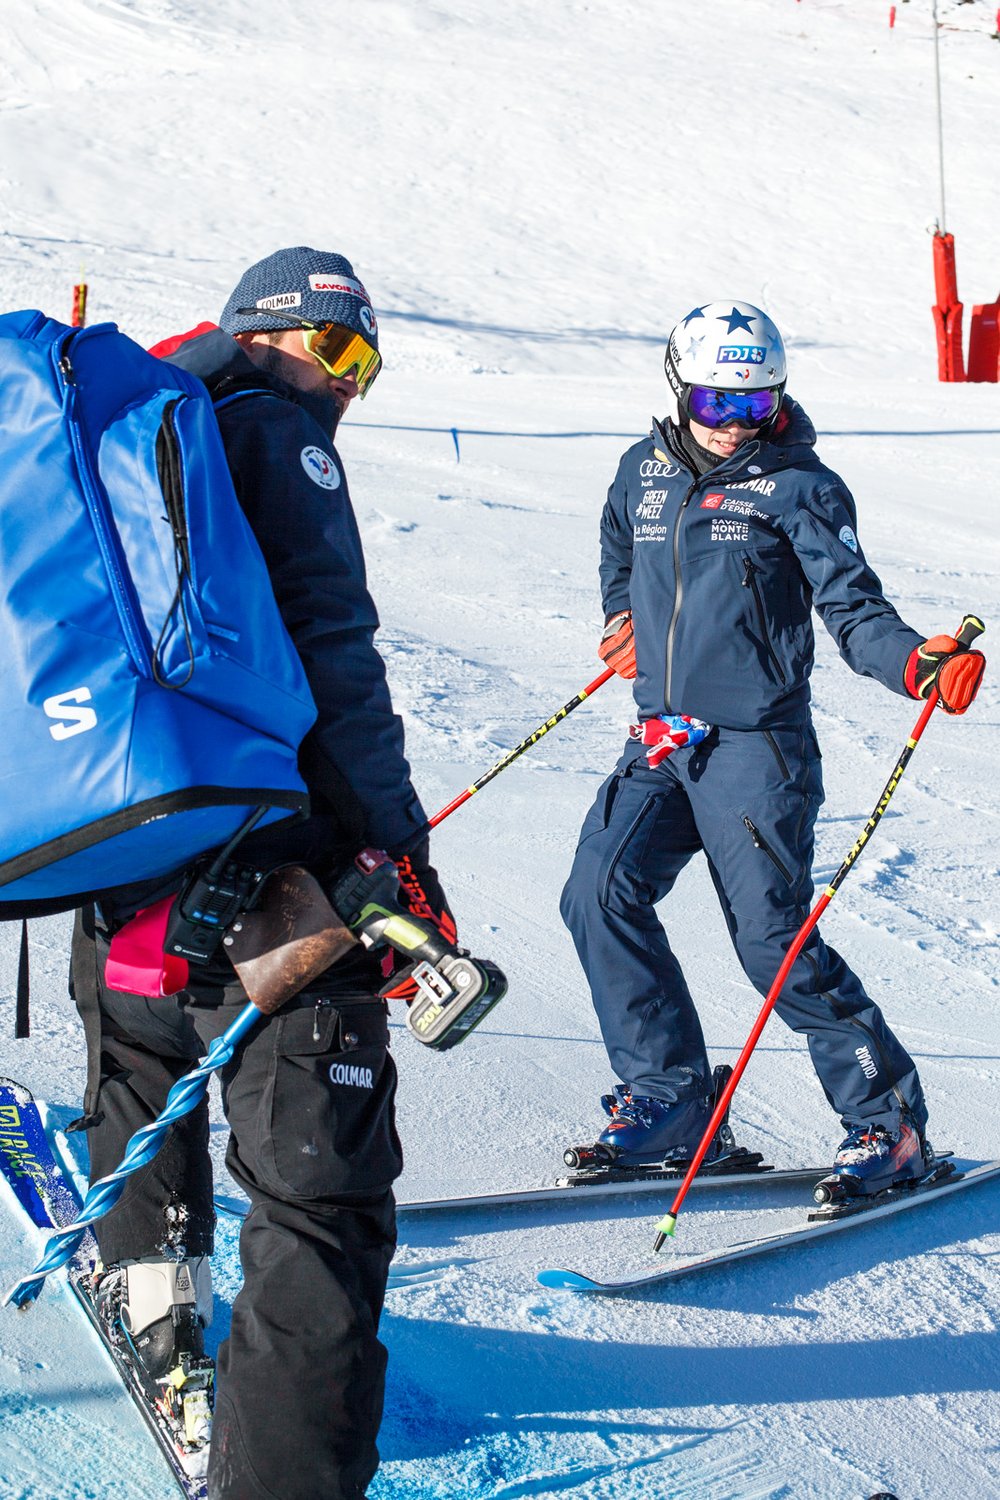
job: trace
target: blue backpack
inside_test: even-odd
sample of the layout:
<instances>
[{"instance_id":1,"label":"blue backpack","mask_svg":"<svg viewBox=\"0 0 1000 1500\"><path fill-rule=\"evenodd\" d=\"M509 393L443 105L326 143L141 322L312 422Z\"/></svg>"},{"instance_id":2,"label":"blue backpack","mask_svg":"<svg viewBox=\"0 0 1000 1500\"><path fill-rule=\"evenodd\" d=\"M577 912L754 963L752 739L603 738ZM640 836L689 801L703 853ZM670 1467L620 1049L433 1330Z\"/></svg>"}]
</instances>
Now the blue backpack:
<instances>
[{"instance_id":1,"label":"blue backpack","mask_svg":"<svg viewBox=\"0 0 1000 1500\"><path fill-rule=\"evenodd\" d=\"M258 810L260 825L308 807L296 749L316 717L302 665L281 620L263 557L236 498L210 396L197 378L152 356L109 323L75 330L31 310L0 316L0 723L0 919L68 911L119 886L178 874L197 857L229 841Z\"/></svg>"}]
</instances>

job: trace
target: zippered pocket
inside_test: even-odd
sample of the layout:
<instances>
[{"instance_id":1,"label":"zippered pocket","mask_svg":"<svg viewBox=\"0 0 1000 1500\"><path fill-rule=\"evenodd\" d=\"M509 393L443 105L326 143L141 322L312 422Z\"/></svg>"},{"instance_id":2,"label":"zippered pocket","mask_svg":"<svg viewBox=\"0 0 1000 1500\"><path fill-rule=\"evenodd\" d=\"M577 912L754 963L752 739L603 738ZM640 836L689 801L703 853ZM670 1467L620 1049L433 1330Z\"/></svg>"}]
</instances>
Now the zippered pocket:
<instances>
[{"instance_id":1,"label":"zippered pocket","mask_svg":"<svg viewBox=\"0 0 1000 1500\"><path fill-rule=\"evenodd\" d=\"M742 822L750 835L755 847L763 852L790 886L792 883L792 876L783 862L765 839L748 815L742 815Z\"/></svg>"},{"instance_id":2,"label":"zippered pocket","mask_svg":"<svg viewBox=\"0 0 1000 1500\"><path fill-rule=\"evenodd\" d=\"M631 821L619 842L609 863L603 884L601 896L601 903L606 905L609 899L611 882L618 864L625 850L638 831L641 825L660 799L660 795L653 793L645 800L636 815Z\"/></svg>"},{"instance_id":3,"label":"zippered pocket","mask_svg":"<svg viewBox=\"0 0 1000 1500\"><path fill-rule=\"evenodd\" d=\"M150 645L146 672L161 686L175 691L190 682L198 659L207 656L208 643L196 593L188 523L187 468L178 424L189 397L175 390L164 390L120 410L105 424L99 453L100 477L109 499L111 519L121 547L131 569L130 580Z\"/></svg>"},{"instance_id":4,"label":"zippered pocket","mask_svg":"<svg viewBox=\"0 0 1000 1500\"><path fill-rule=\"evenodd\" d=\"M194 673L195 652L187 606L186 595L193 594L183 463L175 420L175 412L180 402L180 397L167 402L164 407L155 448L157 473L166 509L166 515L173 534L176 584L173 599L154 647L152 661L154 677L161 686L173 688L183 687ZM178 621L187 655L187 666L179 680L169 683L161 673L168 632L173 618Z\"/></svg>"},{"instance_id":5,"label":"zippered pocket","mask_svg":"<svg viewBox=\"0 0 1000 1500\"><path fill-rule=\"evenodd\" d=\"M129 570L108 497L88 445L77 413L78 389L69 347L80 331L74 330L52 347L52 357L57 379L62 392L64 419L69 437L81 490L85 499L109 582L111 595L119 620L130 659L139 675L149 678L152 674L152 656L150 638Z\"/></svg>"},{"instance_id":6,"label":"zippered pocket","mask_svg":"<svg viewBox=\"0 0 1000 1500\"><path fill-rule=\"evenodd\" d=\"M781 684L787 682L786 674L773 648L767 623L763 600L757 578L757 574L760 570L748 554L742 554L744 570L743 587L750 589L753 597L760 635L769 659L773 665Z\"/></svg>"},{"instance_id":7,"label":"zippered pocket","mask_svg":"<svg viewBox=\"0 0 1000 1500\"><path fill-rule=\"evenodd\" d=\"M787 781L790 777L788 765L773 733L769 730L764 730L763 734L775 758L780 773L783 779Z\"/></svg>"}]
</instances>

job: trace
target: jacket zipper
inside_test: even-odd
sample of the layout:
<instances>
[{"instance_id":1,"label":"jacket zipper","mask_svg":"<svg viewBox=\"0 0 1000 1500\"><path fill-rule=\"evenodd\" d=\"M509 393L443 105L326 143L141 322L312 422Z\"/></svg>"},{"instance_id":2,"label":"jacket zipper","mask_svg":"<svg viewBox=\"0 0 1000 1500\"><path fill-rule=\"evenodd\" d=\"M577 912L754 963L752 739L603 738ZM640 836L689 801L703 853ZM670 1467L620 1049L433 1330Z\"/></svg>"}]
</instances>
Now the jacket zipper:
<instances>
[{"instance_id":1,"label":"jacket zipper","mask_svg":"<svg viewBox=\"0 0 1000 1500\"><path fill-rule=\"evenodd\" d=\"M54 347L52 355L63 392L63 407L79 479L111 586L112 594L130 656L137 670L144 676L150 675L149 649L136 597L122 559L120 543L117 537L80 428L75 419L78 388L69 350L70 344L79 331L74 331Z\"/></svg>"},{"instance_id":2,"label":"jacket zipper","mask_svg":"<svg viewBox=\"0 0 1000 1500\"><path fill-rule=\"evenodd\" d=\"M744 815L742 820L756 848L764 852L776 869L790 886L792 882L792 877L785 865L763 837L748 815Z\"/></svg>"},{"instance_id":3,"label":"jacket zipper","mask_svg":"<svg viewBox=\"0 0 1000 1500\"><path fill-rule=\"evenodd\" d=\"M750 557L744 554L743 559L745 574L742 587L749 587L753 595L761 635L769 658L773 664L781 683L786 683L786 675L773 649L767 626L763 603L756 577L759 570Z\"/></svg>"},{"instance_id":4,"label":"jacket zipper","mask_svg":"<svg viewBox=\"0 0 1000 1500\"><path fill-rule=\"evenodd\" d=\"M665 682L664 683L664 696L665 708L668 713L672 713L671 700L672 656L676 626L683 597L683 584L679 552L679 536L683 514L698 486L697 479L689 488L679 506L675 520L672 541L675 588L673 607L667 633Z\"/></svg>"}]
</instances>

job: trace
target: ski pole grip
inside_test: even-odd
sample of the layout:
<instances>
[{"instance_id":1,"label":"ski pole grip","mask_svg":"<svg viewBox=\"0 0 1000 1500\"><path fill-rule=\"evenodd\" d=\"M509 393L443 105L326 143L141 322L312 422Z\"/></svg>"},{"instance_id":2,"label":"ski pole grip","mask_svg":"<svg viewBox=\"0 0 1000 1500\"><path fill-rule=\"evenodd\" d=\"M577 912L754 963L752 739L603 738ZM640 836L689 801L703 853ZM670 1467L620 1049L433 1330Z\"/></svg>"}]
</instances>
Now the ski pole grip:
<instances>
[{"instance_id":1,"label":"ski pole grip","mask_svg":"<svg viewBox=\"0 0 1000 1500\"><path fill-rule=\"evenodd\" d=\"M969 648L973 643L985 630L985 624L980 618L968 613L964 618L956 637L960 645Z\"/></svg>"}]
</instances>

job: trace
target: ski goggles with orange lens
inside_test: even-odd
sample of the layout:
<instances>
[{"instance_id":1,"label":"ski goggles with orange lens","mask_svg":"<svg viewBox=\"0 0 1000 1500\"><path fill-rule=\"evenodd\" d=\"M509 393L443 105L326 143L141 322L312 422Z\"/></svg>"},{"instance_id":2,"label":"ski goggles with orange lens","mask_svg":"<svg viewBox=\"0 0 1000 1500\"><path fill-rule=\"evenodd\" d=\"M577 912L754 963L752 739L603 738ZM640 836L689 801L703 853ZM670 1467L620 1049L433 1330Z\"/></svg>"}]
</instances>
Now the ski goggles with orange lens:
<instances>
[{"instance_id":1,"label":"ski goggles with orange lens","mask_svg":"<svg viewBox=\"0 0 1000 1500\"><path fill-rule=\"evenodd\" d=\"M338 323L317 326L301 324L303 341L306 350L334 377L342 377L353 374L357 382L359 395L364 398L378 374L382 363L381 356L362 336Z\"/></svg>"},{"instance_id":2,"label":"ski goggles with orange lens","mask_svg":"<svg viewBox=\"0 0 1000 1500\"><path fill-rule=\"evenodd\" d=\"M318 325L275 309L241 308L236 310L239 316L278 318L301 331L305 349L333 377L342 377L353 374L357 382L359 395L363 400L382 367L381 356L362 336L341 324L331 323Z\"/></svg>"},{"instance_id":3,"label":"ski goggles with orange lens","mask_svg":"<svg viewBox=\"0 0 1000 1500\"><path fill-rule=\"evenodd\" d=\"M775 416L781 405L783 387L745 391L728 391L694 385L689 388L686 403L687 413L692 420L710 429L716 429L735 423L740 426L753 429L763 425Z\"/></svg>"}]
</instances>

